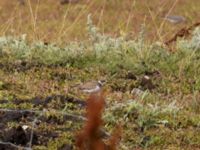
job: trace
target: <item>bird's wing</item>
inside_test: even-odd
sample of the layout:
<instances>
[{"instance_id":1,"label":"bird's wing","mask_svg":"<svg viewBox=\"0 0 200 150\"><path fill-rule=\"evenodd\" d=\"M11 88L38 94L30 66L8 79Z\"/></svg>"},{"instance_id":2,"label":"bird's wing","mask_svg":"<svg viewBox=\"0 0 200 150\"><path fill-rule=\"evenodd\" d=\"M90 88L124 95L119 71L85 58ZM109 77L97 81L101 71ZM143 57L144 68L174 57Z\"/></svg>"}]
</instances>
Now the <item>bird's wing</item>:
<instances>
[{"instance_id":1,"label":"bird's wing","mask_svg":"<svg viewBox=\"0 0 200 150\"><path fill-rule=\"evenodd\" d=\"M97 84L96 82L92 81L93 82L88 82L83 84L79 86L79 89L88 89L95 88Z\"/></svg>"}]
</instances>

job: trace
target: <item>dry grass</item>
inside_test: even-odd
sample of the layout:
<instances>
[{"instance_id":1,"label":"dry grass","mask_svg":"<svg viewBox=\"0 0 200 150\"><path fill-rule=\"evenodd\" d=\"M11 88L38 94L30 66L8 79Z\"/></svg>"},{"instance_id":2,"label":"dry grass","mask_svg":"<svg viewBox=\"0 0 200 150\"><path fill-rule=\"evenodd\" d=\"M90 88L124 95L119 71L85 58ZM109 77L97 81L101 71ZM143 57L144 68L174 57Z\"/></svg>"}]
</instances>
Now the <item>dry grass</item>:
<instances>
[{"instance_id":1,"label":"dry grass","mask_svg":"<svg viewBox=\"0 0 200 150\"><path fill-rule=\"evenodd\" d=\"M139 33L141 24L146 24L147 36L151 39L164 39L168 37L179 28L185 26L185 24L175 25L163 21L162 17L167 14L172 14L185 16L189 22L185 23L189 26L192 22L196 22L199 16L198 11L200 6L195 4L199 1L197 0L186 1L188 0L166 1L154 0L150 2L132 0L122 1L111 1L101 0L87 1L82 0L76 4L60 5L59 1L51 0L42 1L40 0L27 0L25 6L18 3L17 0L11 1L2 0L0 3L0 35L15 35L28 34L29 39L34 40L41 40L53 42L65 42L71 40L81 40L87 38L86 23L87 15L91 13L95 24L100 28L103 33L111 34L114 36L127 34L131 37L133 37Z\"/></svg>"}]
</instances>

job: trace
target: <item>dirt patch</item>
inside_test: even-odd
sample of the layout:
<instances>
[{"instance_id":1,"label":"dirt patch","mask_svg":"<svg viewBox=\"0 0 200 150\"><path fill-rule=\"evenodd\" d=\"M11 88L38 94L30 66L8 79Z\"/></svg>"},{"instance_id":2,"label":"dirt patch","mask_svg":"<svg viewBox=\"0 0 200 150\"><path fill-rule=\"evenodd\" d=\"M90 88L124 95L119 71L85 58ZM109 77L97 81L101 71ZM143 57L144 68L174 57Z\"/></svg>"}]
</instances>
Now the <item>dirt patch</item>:
<instances>
[{"instance_id":1,"label":"dirt patch","mask_svg":"<svg viewBox=\"0 0 200 150\"><path fill-rule=\"evenodd\" d=\"M84 121L85 117L79 114L73 114L62 112L56 112L56 110L62 110L66 103L70 104L75 106L69 109L78 107L80 111L81 109L85 108L86 103L82 100L62 95L53 95L42 99L37 97L32 99L16 99L11 101L7 100L0 100L0 104L6 104L11 103L15 105L16 109L0 109L0 121L1 119L0 128L0 141L5 142L0 145L0 150L14 149L19 146L28 147L32 138L31 145L33 146L38 145L48 145L49 140L56 139L60 137L63 133L68 132L73 135L74 130L76 130L76 126ZM36 110L23 110L21 109L17 110L17 107L23 104L28 104L28 103L33 105L33 108L37 108ZM59 149L72 149L71 145L66 143ZM55 100L59 102L55 110L51 103L55 101ZM51 111L42 112L42 110L38 110L38 108L47 109L50 109ZM15 124L13 127L9 124Z\"/></svg>"},{"instance_id":2,"label":"dirt patch","mask_svg":"<svg viewBox=\"0 0 200 150\"><path fill-rule=\"evenodd\" d=\"M63 105L67 103L71 103L77 105L75 106L84 107L86 104L86 102L80 99L75 98L66 96L64 95L51 95L53 96L49 96L45 98L42 98L36 97L32 99L15 99L11 101L9 100L0 100L0 104L3 104L10 103L10 102L16 105L21 105L19 104L26 103L33 104L34 107L42 106L42 108L48 107L46 106L53 101L57 101L64 107Z\"/></svg>"}]
</instances>

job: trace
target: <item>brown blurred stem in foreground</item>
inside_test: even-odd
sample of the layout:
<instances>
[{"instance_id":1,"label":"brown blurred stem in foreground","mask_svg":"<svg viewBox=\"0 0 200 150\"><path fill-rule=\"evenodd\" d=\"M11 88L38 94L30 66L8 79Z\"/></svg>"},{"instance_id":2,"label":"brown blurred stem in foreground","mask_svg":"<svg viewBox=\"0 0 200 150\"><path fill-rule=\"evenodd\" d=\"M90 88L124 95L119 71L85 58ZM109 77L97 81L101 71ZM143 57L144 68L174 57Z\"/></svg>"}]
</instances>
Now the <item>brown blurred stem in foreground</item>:
<instances>
[{"instance_id":1,"label":"brown blurred stem in foreground","mask_svg":"<svg viewBox=\"0 0 200 150\"><path fill-rule=\"evenodd\" d=\"M88 120L86 121L85 125L82 130L77 134L76 141L76 145L78 150L116 150L116 147L119 142L119 140L121 136L120 128L116 129L119 130L113 134L107 141L108 144L107 144L103 141L103 137L101 135L100 129L103 123L103 120L101 119L103 110L104 110L105 104L105 99L102 93L98 94L91 94L87 101L87 105L86 109L87 117Z\"/></svg>"}]
</instances>

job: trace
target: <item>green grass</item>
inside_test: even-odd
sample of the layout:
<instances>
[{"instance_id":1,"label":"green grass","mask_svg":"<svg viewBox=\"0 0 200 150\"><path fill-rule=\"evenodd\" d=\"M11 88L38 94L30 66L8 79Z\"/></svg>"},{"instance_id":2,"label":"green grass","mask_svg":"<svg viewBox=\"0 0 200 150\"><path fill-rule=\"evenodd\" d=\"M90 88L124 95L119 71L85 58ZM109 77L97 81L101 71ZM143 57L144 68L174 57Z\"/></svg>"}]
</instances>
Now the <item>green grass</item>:
<instances>
[{"instance_id":1,"label":"green grass","mask_svg":"<svg viewBox=\"0 0 200 150\"><path fill-rule=\"evenodd\" d=\"M15 98L28 99L39 96L42 97L59 94L68 95L82 98L83 95L71 88L75 84L93 79L96 80L102 77L106 78L108 82L105 88L107 95L106 99L107 107L104 114L105 126L106 130L110 132L115 127L116 123L121 123L123 128L123 134L119 149L132 149L136 148L159 149L192 149L199 148L200 144L199 128L200 124L199 112L200 104L199 99L200 79L199 75L200 71L199 52L200 48L199 41L200 34L199 29L195 30L193 35L190 39L184 40L179 39L176 44L177 50L173 53L168 51L159 42L151 43L147 43L144 30L145 26L143 26L139 36L132 40L128 40L123 37L114 38L101 34L93 24L90 18L88 18L88 27L89 39L83 42L71 42L70 44L59 46L55 44L46 44L42 42L27 42L25 35L18 38L8 37L0 37L0 65L2 66L0 70L0 99L6 99L11 101ZM48 143L48 149L55 149L60 146L60 139L63 143L72 142L73 135L62 132L59 138ZM145 74L149 74L151 80L156 87L152 90L146 90L140 82ZM10 103L1 105L1 108L8 108L33 109L33 106L29 104L17 105ZM140 96L134 98L130 91L134 88L140 88L145 92ZM133 74L138 78L136 80L126 79L128 72ZM53 114L55 102L49 106ZM77 113L73 108L70 113ZM65 106L70 109L74 106ZM57 127L51 126L52 130ZM152 74L156 71L158 75Z\"/></svg>"}]
</instances>

